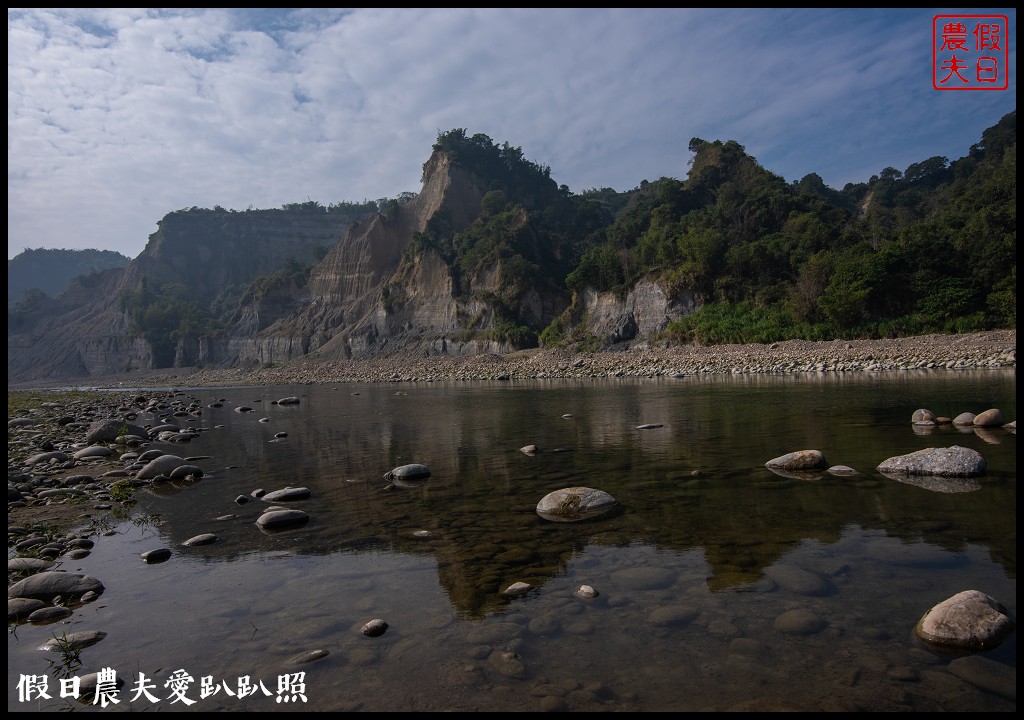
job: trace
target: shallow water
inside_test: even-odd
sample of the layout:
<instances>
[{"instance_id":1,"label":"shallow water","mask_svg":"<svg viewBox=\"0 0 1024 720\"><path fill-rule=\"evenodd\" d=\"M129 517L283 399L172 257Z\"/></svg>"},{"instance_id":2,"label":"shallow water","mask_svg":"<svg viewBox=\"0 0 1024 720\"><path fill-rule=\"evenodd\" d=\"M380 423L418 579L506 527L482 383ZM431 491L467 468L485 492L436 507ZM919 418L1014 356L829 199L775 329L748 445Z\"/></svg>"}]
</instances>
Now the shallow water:
<instances>
[{"instance_id":1,"label":"shallow water","mask_svg":"<svg viewBox=\"0 0 1024 720\"><path fill-rule=\"evenodd\" d=\"M554 381L300 386L184 390L179 398L200 403L202 415L172 420L204 430L191 444L152 445L183 457L201 456L202 480L138 492L136 510L99 539L91 555L61 568L99 578L107 589L61 624L16 626L9 634L9 710L100 709L59 697L58 678L113 668L126 684L108 710L596 711L737 710L1015 711L1015 683L961 680L949 663L967 655L936 652L914 636L914 625L929 608L964 589L982 590L1016 613L1016 435L1005 430L914 429L909 418L918 407L949 417L999 406L1008 420L1016 419L1015 370L964 372ZM899 482L873 470L887 457L949 444L975 448L986 458L989 473L972 486ZM620 511L602 519L570 524L545 521L534 512L538 500L554 489L579 485L603 489L620 501ZM312 516L304 528L263 533L254 523L266 502L235 503L235 496L287 486L309 487L311 499L289 503ZM764 468L765 461L800 448L821 450L830 464L853 466L853 476L783 477ZM62 666L60 655L35 649L56 634L101 629L108 636L80 653L81 665ZM982 676L1016 675L1016 631L997 648L970 655L998 665L983 665ZM409 487L390 486L383 473L407 462L430 466L432 477ZM52 700L20 701L17 685L22 674L48 675ZM164 685L176 670L188 672L187 707ZM162 546L175 552L165 564L145 565L137 555ZM140 672L153 684L156 701L132 697ZM389 623L385 635L368 638L359 628L377 617ZM213 545L185 548L182 541L206 531L218 534ZM305 665L288 664L295 655L320 648L330 655ZM303 680L305 701L292 699L282 680ZM509 598L500 592L517 581L534 586L526 595ZM240 677L258 687L252 696L237 698ZM596 599L575 596L581 584L598 590ZM299 405L271 404L293 394ZM203 693L204 676L219 690Z\"/></svg>"}]
</instances>

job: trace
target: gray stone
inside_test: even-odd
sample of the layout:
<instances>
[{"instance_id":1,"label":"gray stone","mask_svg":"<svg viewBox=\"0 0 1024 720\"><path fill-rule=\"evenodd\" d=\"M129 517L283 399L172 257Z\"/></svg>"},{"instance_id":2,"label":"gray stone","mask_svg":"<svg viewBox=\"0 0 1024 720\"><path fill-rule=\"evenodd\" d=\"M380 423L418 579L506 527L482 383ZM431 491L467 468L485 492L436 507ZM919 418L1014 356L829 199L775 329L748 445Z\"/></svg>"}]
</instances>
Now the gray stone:
<instances>
[{"instance_id":1,"label":"gray stone","mask_svg":"<svg viewBox=\"0 0 1024 720\"><path fill-rule=\"evenodd\" d=\"M256 523L261 529L271 530L295 527L307 523L310 516L306 513L296 509L282 509L280 510L271 510L266 512L257 519Z\"/></svg>"},{"instance_id":2,"label":"gray stone","mask_svg":"<svg viewBox=\"0 0 1024 720\"><path fill-rule=\"evenodd\" d=\"M800 450L791 452L768 461L766 467L783 470L796 471L825 470L829 467L822 453L817 450Z\"/></svg>"},{"instance_id":3,"label":"gray stone","mask_svg":"<svg viewBox=\"0 0 1024 720\"><path fill-rule=\"evenodd\" d=\"M371 637L377 637L384 634L388 628L388 624L383 619L374 619L362 626L361 631L364 635Z\"/></svg>"},{"instance_id":4,"label":"gray stone","mask_svg":"<svg viewBox=\"0 0 1024 720\"><path fill-rule=\"evenodd\" d=\"M70 616L74 613L70 608L62 606L51 606L41 608L34 611L28 616L27 620L32 623L52 623Z\"/></svg>"},{"instance_id":5,"label":"gray stone","mask_svg":"<svg viewBox=\"0 0 1024 720\"><path fill-rule=\"evenodd\" d=\"M8 600L8 621L10 622L25 619L34 612L46 606L42 599L15 597Z\"/></svg>"},{"instance_id":6,"label":"gray stone","mask_svg":"<svg viewBox=\"0 0 1024 720\"><path fill-rule=\"evenodd\" d=\"M189 464L185 464L175 467L169 474L169 476L172 480L183 479L190 477L199 478L203 477L204 473L202 469L197 466Z\"/></svg>"},{"instance_id":7,"label":"gray stone","mask_svg":"<svg viewBox=\"0 0 1024 720\"><path fill-rule=\"evenodd\" d=\"M141 437L148 437L148 431L143 427L121 420L109 419L94 422L90 424L86 437L86 443L111 442L130 435Z\"/></svg>"},{"instance_id":8,"label":"gray stone","mask_svg":"<svg viewBox=\"0 0 1024 720\"><path fill-rule=\"evenodd\" d=\"M93 445L76 451L73 455L74 459L84 459L98 457L108 457L113 455L114 451L110 448L103 446Z\"/></svg>"},{"instance_id":9,"label":"gray stone","mask_svg":"<svg viewBox=\"0 0 1024 720\"><path fill-rule=\"evenodd\" d=\"M55 637L42 645L39 649L47 651L61 651L66 648L67 649L75 650L87 647L96 644L106 637L107 633L100 631L81 631L66 634L59 638Z\"/></svg>"},{"instance_id":10,"label":"gray stone","mask_svg":"<svg viewBox=\"0 0 1024 720\"><path fill-rule=\"evenodd\" d=\"M65 462L69 459L67 455L60 451L50 451L31 456L25 461L25 465L29 466L33 466L40 463L46 463L52 460L58 462Z\"/></svg>"},{"instance_id":11,"label":"gray stone","mask_svg":"<svg viewBox=\"0 0 1024 720\"><path fill-rule=\"evenodd\" d=\"M193 537L183 542L183 546L199 546L211 544L217 540L217 536L212 533L205 533Z\"/></svg>"},{"instance_id":12,"label":"gray stone","mask_svg":"<svg viewBox=\"0 0 1024 720\"><path fill-rule=\"evenodd\" d=\"M983 457L975 450L955 445L947 448L928 448L905 455L893 457L884 461L877 468L878 472L900 475L931 475L943 477L969 477L983 475L986 471L986 463Z\"/></svg>"},{"instance_id":13,"label":"gray stone","mask_svg":"<svg viewBox=\"0 0 1024 720\"><path fill-rule=\"evenodd\" d=\"M968 590L957 594L933 607L922 616L915 629L917 635L925 641L935 645L976 650L995 648L1014 629L1015 623L1009 618L1007 608L988 595L976 590Z\"/></svg>"},{"instance_id":14,"label":"gray stone","mask_svg":"<svg viewBox=\"0 0 1024 720\"><path fill-rule=\"evenodd\" d=\"M178 467L186 464L185 460L178 456L167 454L162 454L148 462L135 476L139 479L152 479L160 475L169 475L172 471Z\"/></svg>"},{"instance_id":15,"label":"gray stone","mask_svg":"<svg viewBox=\"0 0 1024 720\"><path fill-rule=\"evenodd\" d=\"M264 494L260 499L269 502L285 502L303 500L310 498L311 494L309 489L305 487L288 487Z\"/></svg>"},{"instance_id":16,"label":"gray stone","mask_svg":"<svg viewBox=\"0 0 1024 720\"><path fill-rule=\"evenodd\" d=\"M88 591L103 592L104 586L100 581L90 576L54 571L46 571L35 574L16 583L9 588L8 593L9 597L35 598L45 600L49 600L57 596L78 596Z\"/></svg>"},{"instance_id":17,"label":"gray stone","mask_svg":"<svg viewBox=\"0 0 1024 720\"><path fill-rule=\"evenodd\" d=\"M501 594L507 597L518 597L527 594L534 587L528 583L522 582L515 582L506 588Z\"/></svg>"},{"instance_id":18,"label":"gray stone","mask_svg":"<svg viewBox=\"0 0 1024 720\"><path fill-rule=\"evenodd\" d=\"M916 425L932 425L936 424L936 417L933 412L927 409L917 409L912 416L912 423Z\"/></svg>"},{"instance_id":19,"label":"gray stone","mask_svg":"<svg viewBox=\"0 0 1024 720\"><path fill-rule=\"evenodd\" d=\"M315 650L305 651L289 659L288 663L295 665L306 664L323 658L329 656L329 651L321 649L317 649Z\"/></svg>"},{"instance_id":20,"label":"gray stone","mask_svg":"<svg viewBox=\"0 0 1024 720\"><path fill-rule=\"evenodd\" d=\"M8 573L19 572L44 570L55 564L51 561L32 557L15 557L8 560Z\"/></svg>"},{"instance_id":21,"label":"gray stone","mask_svg":"<svg viewBox=\"0 0 1024 720\"><path fill-rule=\"evenodd\" d=\"M171 550L167 548L162 548L144 552L140 554L140 558L147 564L155 564L163 562L170 558L172 554Z\"/></svg>"},{"instance_id":22,"label":"gray stone","mask_svg":"<svg viewBox=\"0 0 1024 720\"><path fill-rule=\"evenodd\" d=\"M973 413L965 412L956 416L952 421L954 425L968 426L973 425L976 415Z\"/></svg>"}]
</instances>

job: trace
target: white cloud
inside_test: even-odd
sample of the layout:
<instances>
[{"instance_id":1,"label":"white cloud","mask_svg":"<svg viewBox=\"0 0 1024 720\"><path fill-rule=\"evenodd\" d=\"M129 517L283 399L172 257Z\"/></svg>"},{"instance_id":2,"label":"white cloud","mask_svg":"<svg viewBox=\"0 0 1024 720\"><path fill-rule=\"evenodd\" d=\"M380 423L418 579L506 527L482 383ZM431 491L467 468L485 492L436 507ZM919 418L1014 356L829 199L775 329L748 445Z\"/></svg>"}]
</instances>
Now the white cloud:
<instances>
[{"instance_id":1,"label":"white cloud","mask_svg":"<svg viewBox=\"0 0 1024 720\"><path fill-rule=\"evenodd\" d=\"M938 154L957 158L1005 113L1015 109L1015 84L1006 92L943 93L930 88L930 10L837 10L539 9L177 10L9 9L8 134L9 258L27 247L86 247L116 249L134 258L165 213L185 207L267 208L312 199L326 203L389 196L419 188L420 172L438 132L459 127L522 147L527 158L551 167L553 179L577 191L606 185L625 191L648 179L685 176L690 137L737 140L765 166L791 180L815 171L834 187Z\"/></svg>"}]
</instances>

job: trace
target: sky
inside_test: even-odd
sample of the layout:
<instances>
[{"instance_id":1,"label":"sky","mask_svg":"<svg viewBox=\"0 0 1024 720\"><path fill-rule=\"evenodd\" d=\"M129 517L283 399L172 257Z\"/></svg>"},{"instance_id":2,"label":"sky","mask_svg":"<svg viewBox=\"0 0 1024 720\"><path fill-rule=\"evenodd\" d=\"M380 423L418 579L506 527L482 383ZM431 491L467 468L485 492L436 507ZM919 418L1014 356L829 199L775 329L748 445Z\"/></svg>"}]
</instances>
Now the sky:
<instances>
[{"instance_id":1,"label":"sky","mask_svg":"<svg viewBox=\"0 0 1024 720\"><path fill-rule=\"evenodd\" d=\"M521 148L526 159L551 168L551 179L577 193L606 186L622 192L662 177L686 178L690 139L737 141L766 168L792 182L814 172L835 189L939 155L955 160L1016 105L1016 9L615 9L464 8L460 9L218 9L8 8L8 259L28 248L104 249L137 258L164 215L185 208L269 209L311 200L324 204L393 197L420 189L422 168L439 133L458 128ZM932 87L942 74L933 64L935 15L1007 15L1005 90L947 91ZM980 54L968 43L967 59Z\"/></svg>"}]
</instances>

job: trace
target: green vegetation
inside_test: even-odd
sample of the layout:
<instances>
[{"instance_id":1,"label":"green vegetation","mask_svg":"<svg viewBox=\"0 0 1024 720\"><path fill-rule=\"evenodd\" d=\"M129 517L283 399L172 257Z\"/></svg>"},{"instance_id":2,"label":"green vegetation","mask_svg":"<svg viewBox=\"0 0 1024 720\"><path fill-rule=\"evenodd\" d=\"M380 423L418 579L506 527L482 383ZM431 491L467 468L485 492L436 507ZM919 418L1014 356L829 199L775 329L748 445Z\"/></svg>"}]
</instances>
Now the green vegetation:
<instances>
[{"instance_id":1,"label":"green vegetation","mask_svg":"<svg viewBox=\"0 0 1024 720\"><path fill-rule=\"evenodd\" d=\"M691 140L693 159L686 181L668 178L642 183L565 280L573 292L588 287L625 295L641 277L655 277L671 289L692 291L704 309L672 325L666 335L676 340L705 343L760 342L789 338L882 337L931 332L969 332L1015 325L1016 272L1015 265L1015 112L985 133L966 157L952 163L940 156L910 165L903 173L888 167L864 184L849 184L841 191L831 190L814 174L790 184L764 169L735 142ZM543 336L554 340L562 335L557 321Z\"/></svg>"},{"instance_id":2,"label":"green vegetation","mask_svg":"<svg viewBox=\"0 0 1024 720\"><path fill-rule=\"evenodd\" d=\"M209 312L190 297L186 287L177 283L166 283L155 289L151 288L145 275L135 290L122 291L119 301L119 308L128 314L131 330L145 339L150 345L155 367L173 367L177 341L180 336L215 334L221 330L221 326Z\"/></svg>"},{"instance_id":3,"label":"green vegetation","mask_svg":"<svg viewBox=\"0 0 1024 720\"><path fill-rule=\"evenodd\" d=\"M109 494L112 500L123 503L132 502L135 491L135 487L132 483L132 479L126 478L112 483L109 487Z\"/></svg>"}]
</instances>

